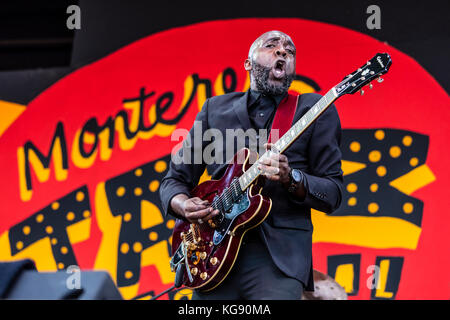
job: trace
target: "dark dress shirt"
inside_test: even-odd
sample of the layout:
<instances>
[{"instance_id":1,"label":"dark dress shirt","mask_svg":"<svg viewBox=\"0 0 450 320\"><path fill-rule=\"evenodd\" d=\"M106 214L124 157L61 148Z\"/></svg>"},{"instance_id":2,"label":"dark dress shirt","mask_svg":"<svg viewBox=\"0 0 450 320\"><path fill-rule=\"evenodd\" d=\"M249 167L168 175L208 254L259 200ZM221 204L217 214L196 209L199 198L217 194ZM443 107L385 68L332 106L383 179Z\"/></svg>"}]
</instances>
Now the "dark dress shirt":
<instances>
[{"instance_id":1,"label":"dark dress shirt","mask_svg":"<svg viewBox=\"0 0 450 320\"><path fill-rule=\"evenodd\" d=\"M247 105L250 122L252 126L255 130L263 129L267 129L271 127L277 107L286 95L287 94L274 96L263 94L257 91L249 90L250 92Z\"/></svg>"}]
</instances>

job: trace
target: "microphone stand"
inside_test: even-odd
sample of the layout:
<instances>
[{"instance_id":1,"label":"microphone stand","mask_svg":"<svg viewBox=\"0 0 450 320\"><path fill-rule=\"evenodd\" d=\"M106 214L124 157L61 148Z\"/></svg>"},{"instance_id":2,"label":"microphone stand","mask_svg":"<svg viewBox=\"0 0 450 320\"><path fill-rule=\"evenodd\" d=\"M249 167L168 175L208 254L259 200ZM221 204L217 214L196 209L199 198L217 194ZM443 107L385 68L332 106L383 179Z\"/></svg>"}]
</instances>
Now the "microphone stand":
<instances>
[{"instance_id":1,"label":"microphone stand","mask_svg":"<svg viewBox=\"0 0 450 320\"><path fill-rule=\"evenodd\" d=\"M162 296L163 295L170 292L175 289L181 287L182 284L184 279L184 275L182 265L184 265L180 263L177 268L175 278L174 285L168 289L167 289L155 296L150 299L151 300L155 300ZM144 297L149 295L151 291L144 293L133 298L132 299L132 300L136 300Z\"/></svg>"}]
</instances>

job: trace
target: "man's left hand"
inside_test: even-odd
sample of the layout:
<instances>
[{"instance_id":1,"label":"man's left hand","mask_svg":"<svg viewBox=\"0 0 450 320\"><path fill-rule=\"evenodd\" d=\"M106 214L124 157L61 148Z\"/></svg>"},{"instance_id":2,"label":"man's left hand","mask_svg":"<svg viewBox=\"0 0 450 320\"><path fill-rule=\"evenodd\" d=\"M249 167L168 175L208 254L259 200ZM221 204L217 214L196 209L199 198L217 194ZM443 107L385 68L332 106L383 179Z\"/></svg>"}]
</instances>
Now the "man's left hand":
<instances>
[{"instance_id":1,"label":"man's left hand","mask_svg":"<svg viewBox=\"0 0 450 320\"><path fill-rule=\"evenodd\" d=\"M265 158L261 159L260 163L257 168L262 171L262 175L273 181L278 181L284 185L289 184L290 180L289 174L291 169L288 162L288 158L284 155L279 153L269 152L270 156ZM271 150L273 146L272 142L264 145L268 149L266 150Z\"/></svg>"}]
</instances>

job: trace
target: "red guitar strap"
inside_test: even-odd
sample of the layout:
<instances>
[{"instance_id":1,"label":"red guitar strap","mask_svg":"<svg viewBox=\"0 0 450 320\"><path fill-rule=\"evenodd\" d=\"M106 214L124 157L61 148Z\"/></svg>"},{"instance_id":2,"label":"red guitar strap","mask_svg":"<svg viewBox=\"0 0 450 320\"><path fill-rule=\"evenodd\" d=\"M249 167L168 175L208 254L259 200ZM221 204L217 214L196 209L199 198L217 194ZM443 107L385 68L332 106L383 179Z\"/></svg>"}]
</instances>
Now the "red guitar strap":
<instances>
[{"instance_id":1,"label":"red guitar strap","mask_svg":"<svg viewBox=\"0 0 450 320\"><path fill-rule=\"evenodd\" d=\"M293 95L288 93L286 97L281 101L276 111L273 122L268 142L274 143L288 131L291 127L295 112L297 107L298 99L298 95ZM274 138L272 136L273 130L279 130L279 134L274 134ZM274 141L271 139L275 139Z\"/></svg>"}]
</instances>

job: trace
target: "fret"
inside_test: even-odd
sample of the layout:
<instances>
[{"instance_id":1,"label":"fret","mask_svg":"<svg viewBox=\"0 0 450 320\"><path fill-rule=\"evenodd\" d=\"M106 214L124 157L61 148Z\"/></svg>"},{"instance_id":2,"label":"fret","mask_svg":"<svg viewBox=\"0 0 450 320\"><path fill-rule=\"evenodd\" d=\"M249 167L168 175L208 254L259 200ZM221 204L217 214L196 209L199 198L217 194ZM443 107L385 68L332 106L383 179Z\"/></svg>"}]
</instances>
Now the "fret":
<instances>
[{"instance_id":1,"label":"fret","mask_svg":"<svg viewBox=\"0 0 450 320\"><path fill-rule=\"evenodd\" d=\"M244 184L242 178L244 176L240 176L242 177L238 177L240 178L238 179L241 190L245 190L247 186Z\"/></svg>"},{"instance_id":2,"label":"fret","mask_svg":"<svg viewBox=\"0 0 450 320\"><path fill-rule=\"evenodd\" d=\"M217 203L218 205L217 206L218 208L216 209L218 209L222 212L226 211L225 210L223 203L220 199L221 198L218 198Z\"/></svg>"},{"instance_id":3,"label":"fret","mask_svg":"<svg viewBox=\"0 0 450 320\"><path fill-rule=\"evenodd\" d=\"M224 190L223 194L223 198L222 203L224 204L223 206L225 210L225 211L232 205L231 200L229 197L229 193L228 195L229 190L228 188Z\"/></svg>"}]
</instances>

